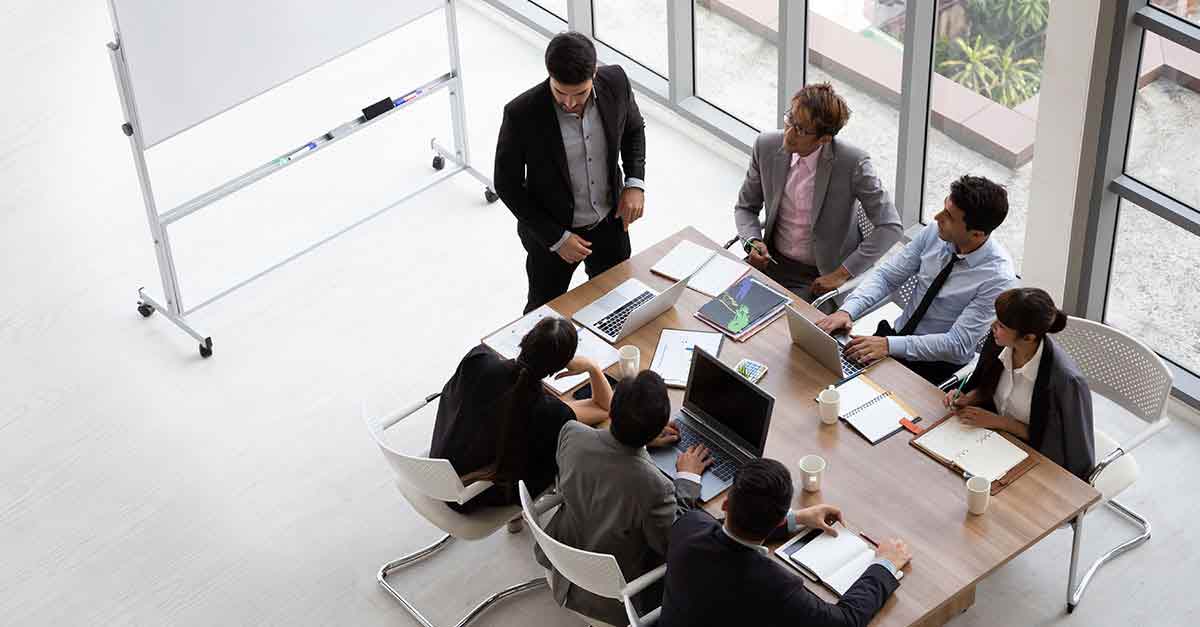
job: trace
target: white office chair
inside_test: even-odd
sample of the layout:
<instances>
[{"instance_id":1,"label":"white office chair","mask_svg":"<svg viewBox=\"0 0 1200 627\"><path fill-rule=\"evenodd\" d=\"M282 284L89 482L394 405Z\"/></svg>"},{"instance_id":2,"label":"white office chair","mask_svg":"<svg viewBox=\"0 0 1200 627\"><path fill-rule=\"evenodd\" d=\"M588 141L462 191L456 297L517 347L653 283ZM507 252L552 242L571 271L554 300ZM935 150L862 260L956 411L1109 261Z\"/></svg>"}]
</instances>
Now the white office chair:
<instances>
[{"instance_id":1,"label":"white office chair","mask_svg":"<svg viewBox=\"0 0 1200 627\"><path fill-rule=\"evenodd\" d=\"M381 416L371 414L363 407L363 418L373 438L395 473L397 488L420 515L446 533L440 539L421 549L383 565L377 575L378 582L411 615L424 627L433 627L431 622L385 580L389 574L427 557L445 547L452 538L475 540L489 536L521 513L517 506L486 508L469 516L458 513L446 506L446 502L465 503L491 486L492 482L478 481L465 487L449 460L406 455L391 448L383 439L384 431L423 408L441 395L433 394L407 408ZM542 587L547 583L538 578L505 589L490 596L477 605L457 623L457 627L463 627L496 602L522 592Z\"/></svg>"},{"instance_id":2,"label":"white office chair","mask_svg":"<svg viewBox=\"0 0 1200 627\"><path fill-rule=\"evenodd\" d=\"M1116 501L1115 497L1137 480L1139 468L1130 452L1169 424L1166 411L1173 380L1172 374L1155 352L1137 340L1115 329L1090 320L1070 317L1066 328L1054 338L1075 360L1088 382L1091 391L1111 400L1147 424L1140 432L1122 444L1098 429L1094 431L1097 463L1088 480L1103 496L1089 511L1103 503L1136 524L1142 533L1113 548L1094 562L1076 586L1075 582L1081 537L1083 514L1072 521L1073 540L1070 564L1067 611L1073 612L1096 571L1107 562L1147 541L1151 534L1150 524L1145 518Z\"/></svg>"},{"instance_id":3,"label":"white office chair","mask_svg":"<svg viewBox=\"0 0 1200 627\"><path fill-rule=\"evenodd\" d=\"M532 531L536 542L556 570L568 580L594 594L623 602L632 627L649 627L657 622L661 608L657 608L644 616L638 615L631 602L632 597L665 574L666 566L662 565L627 584L615 557L610 554L597 553L581 550L567 545L553 538L543 530L539 522L540 515L552 507L561 503L561 496L556 495L543 499L535 506L525 484L522 480L519 487L523 516L527 525ZM615 627L577 613L570 612L594 626Z\"/></svg>"}]
</instances>

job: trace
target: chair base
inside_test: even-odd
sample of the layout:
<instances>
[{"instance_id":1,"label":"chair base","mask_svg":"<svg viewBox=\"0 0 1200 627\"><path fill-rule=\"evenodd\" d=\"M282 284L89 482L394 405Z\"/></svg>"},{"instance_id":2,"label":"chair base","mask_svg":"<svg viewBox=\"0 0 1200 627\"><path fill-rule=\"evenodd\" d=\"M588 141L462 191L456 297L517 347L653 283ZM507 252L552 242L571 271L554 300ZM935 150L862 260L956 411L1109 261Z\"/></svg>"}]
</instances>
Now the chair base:
<instances>
[{"instance_id":1,"label":"chair base","mask_svg":"<svg viewBox=\"0 0 1200 627\"><path fill-rule=\"evenodd\" d=\"M1076 519L1072 524L1074 534L1070 567L1068 593L1067 612L1071 614L1080 602L1083 594L1093 577L1100 567L1124 553L1137 547L1149 540L1151 536L1151 527L1149 522L1140 515L1115 500L1109 500L1106 504L1115 511L1138 526L1141 530L1140 534L1113 548L1097 559L1084 574L1076 586L1075 579L1081 534L1082 516Z\"/></svg>"},{"instance_id":2,"label":"chair base","mask_svg":"<svg viewBox=\"0 0 1200 627\"><path fill-rule=\"evenodd\" d=\"M408 613L424 627L435 627L418 609L386 581L386 577L397 570L404 568L433 554L445 547L452 539L451 534L444 534L442 537L425 547L386 564L381 567L377 575L377 581ZM545 578L536 578L529 581L506 588L488 597L479 603L458 622L455 627L464 627L493 605L511 596L547 586Z\"/></svg>"}]
</instances>

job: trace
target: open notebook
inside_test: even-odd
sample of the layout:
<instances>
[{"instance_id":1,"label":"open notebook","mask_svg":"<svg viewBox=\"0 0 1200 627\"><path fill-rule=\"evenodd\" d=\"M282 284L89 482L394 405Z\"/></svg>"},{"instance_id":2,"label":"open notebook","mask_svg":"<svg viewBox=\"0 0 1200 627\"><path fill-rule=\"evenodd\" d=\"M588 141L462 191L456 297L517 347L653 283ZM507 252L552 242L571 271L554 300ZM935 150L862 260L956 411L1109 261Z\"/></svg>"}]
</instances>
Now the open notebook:
<instances>
[{"instance_id":1,"label":"open notebook","mask_svg":"<svg viewBox=\"0 0 1200 627\"><path fill-rule=\"evenodd\" d=\"M973 475L986 477L996 482L1028 457L1027 453L1000 434L991 430L963 425L956 416L951 416L913 441L913 444L935 458Z\"/></svg>"},{"instance_id":2,"label":"open notebook","mask_svg":"<svg viewBox=\"0 0 1200 627\"><path fill-rule=\"evenodd\" d=\"M838 523L833 526L839 531L836 537L816 529L805 530L777 549L775 553L806 575L824 585L840 596L844 595L862 575L876 558L874 545L863 537ZM897 578L902 577L902 571Z\"/></svg>"},{"instance_id":3,"label":"open notebook","mask_svg":"<svg viewBox=\"0 0 1200 627\"><path fill-rule=\"evenodd\" d=\"M844 382L836 388L840 395L840 417L873 445L902 428L900 420L906 418L913 421L914 415L889 391L885 390L864 374Z\"/></svg>"},{"instance_id":4,"label":"open notebook","mask_svg":"<svg viewBox=\"0 0 1200 627\"><path fill-rule=\"evenodd\" d=\"M688 287L712 298L718 295L748 272L750 268L747 264L730 258L718 252L687 240L682 240L651 268L651 272L676 281L689 277Z\"/></svg>"}]
</instances>

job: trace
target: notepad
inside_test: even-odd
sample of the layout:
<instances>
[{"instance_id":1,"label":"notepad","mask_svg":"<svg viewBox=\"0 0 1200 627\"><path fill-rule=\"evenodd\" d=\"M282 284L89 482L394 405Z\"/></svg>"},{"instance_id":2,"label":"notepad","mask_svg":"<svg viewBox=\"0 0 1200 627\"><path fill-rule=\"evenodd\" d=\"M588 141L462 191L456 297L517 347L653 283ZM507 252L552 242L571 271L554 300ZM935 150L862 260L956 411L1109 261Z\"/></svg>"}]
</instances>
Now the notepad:
<instances>
[{"instance_id":1,"label":"notepad","mask_svg":"<svg viewBox=\"0 0 1200 627\"><path fill-rule=\"evenodd\" d=\"M931 455L972 475L985 477L996 482L1028 457L1027 453L995 431L963 425L956 416L952 416L913 441L914 445Z\"/></svg>"},{"instance_id":2,"label":"notepad","mask_svg":"<svg viewBox=\"0 0 1200 627\"><path fill-rule=\"evenodd\" d=\"M817 529L803 531L795 538L777 549L776 553L810 577L816 580L841 596L847 592L876 559L874 546L860 535L838 523L833 526L839 532L836 537Z\"/></svg>"},{"instance_id":3,"label":"notepad","mask_svg":"<svg viewBox=\"0 0 1200 627\"><path fill-rule=\"evenodd\" d=\"M548 317L565 318L547 305L543 305L504 328L483 339L484 344L506 359L515 359L520 353L520 340L542 319ZM578 339L576 355L590 357L601 369L605 369L617 363L619 354L617 350L594 333L576 324ZM585 372L560 379L555 379L553 374L543 379L543 384L554 393L561 395L581 384L589 378Z\"/></svg>"},{"instance_id":4,"label":"notepad","mask_svg":"<svg viewBox=\"0 0 1200 627\"><path fill-rule=\"evenodd\" d=\"M913 421L914 416L895 399L892 392L884 390L865 375L860 375L843 383L836 388L840 395L840 417L873 445L901 429L900 420L906 418Z\"/></svg>"},{"instance_id":5,"label":"notepad","mask_svg":"<svg viewBox=\"0 0 1200 627\"><path fill-rule=\"evenodd\" d=\"M748 265L719 253L713 256L714 250L705 247L688 240L682 240L651 268L651 272L678 281L695 273L688 282L688 287L710 297L715 297L747 273L750 269Z\"/></svg>"},{"instance_id":6,"label":"notepad","mask_svg":"<svg viewBox=\"0 0 1200 627\"><path fill-rule=\"evenodd\" d=\"M669 387L685 388L691 367L693 347L698 346L713 356L718 356L724 335L718 332L671 329L664 329L661 333L650 368L661 376Z\"/></svg>"}]
</instances>

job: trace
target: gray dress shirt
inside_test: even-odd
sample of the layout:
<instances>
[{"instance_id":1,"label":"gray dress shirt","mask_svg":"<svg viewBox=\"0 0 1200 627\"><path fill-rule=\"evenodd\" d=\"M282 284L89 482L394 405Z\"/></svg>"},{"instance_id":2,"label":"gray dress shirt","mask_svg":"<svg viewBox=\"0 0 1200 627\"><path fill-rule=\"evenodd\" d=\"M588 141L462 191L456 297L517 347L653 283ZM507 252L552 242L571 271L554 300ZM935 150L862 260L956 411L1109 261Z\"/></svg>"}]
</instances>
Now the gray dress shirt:
<instances>
[{"instance_id":1,"label":"gray dress shirt","mask_svg":"<svg viewBox=\"0 0 1200 627\"><path fill-rule=\"evenodd\" d=\"M593 226L608 216L612 211L610 183L608 176L608 145L594 91L588 98L582 115L567 112L556 104L555 109L563 141L574 202L572 229L585 229ZM644 181L630 177L625 180L625 186L644 189ZM549 249L556 252L569 236L569 231L564 231L563 236Z\"/></svg>"},{"instance_id":2,"label":"gray dress shirt","mask_svg":"<svg viewBox=\"0 0 1200 627\"><path fill-rule=\"evenodd\" d=\"M1019 286L1011 257L994 238L989 237L982 246L961 258L911 335L888 337L889 355L914 361L939 361L964 365L973 357L975 347L986 334L995 315L995 299L1002 291ZM893 326L899 330L911 317L933 281L956 251L954 245L939 238L936 223L930 223L901 251L878 266L877 270L852 292L841 308L854 319L895 291L914 274L919 278L913 294Z\"/></svg>"}]
</instances>

